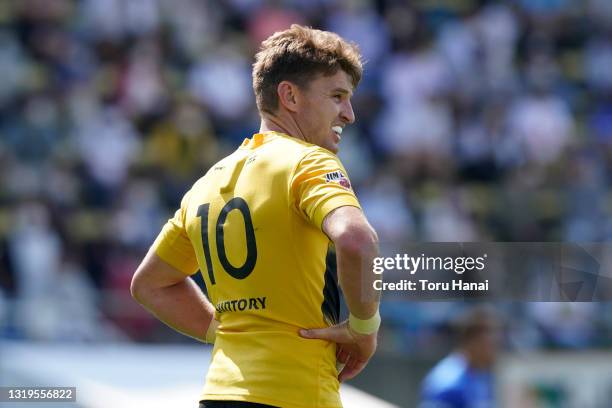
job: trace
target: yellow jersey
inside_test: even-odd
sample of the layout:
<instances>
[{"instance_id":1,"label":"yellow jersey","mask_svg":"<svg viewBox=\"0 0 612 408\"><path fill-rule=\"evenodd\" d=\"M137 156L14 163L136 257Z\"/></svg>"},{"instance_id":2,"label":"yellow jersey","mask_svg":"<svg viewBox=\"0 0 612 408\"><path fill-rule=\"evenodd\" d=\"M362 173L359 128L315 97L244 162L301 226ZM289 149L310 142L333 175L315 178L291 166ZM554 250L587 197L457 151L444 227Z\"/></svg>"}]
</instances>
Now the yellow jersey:
<instances>
[{"instance_id":1,"label":"yellow jersey","mask_svg":"<svg viewBox=\"0 0 612 408\"><path fill-rule=\"evenodd\" d=\"M333 210L342 206L360 207L344 168L336 156L325 149L278 132L265 132L246 139L236 151L213 166L186 194L174 217L167 222L153 246L160 258L186 274L202 272L210 300L216 308L216 317L220 322L201 399L248 401L286 408L319 407L341 407L336 367L335 344L326 341L300 338L298 329L324 327L337 322L339 310L337 283L326 269L326 257L330 241L322 230L323 218Z\"/></svg>"}]
</instances>

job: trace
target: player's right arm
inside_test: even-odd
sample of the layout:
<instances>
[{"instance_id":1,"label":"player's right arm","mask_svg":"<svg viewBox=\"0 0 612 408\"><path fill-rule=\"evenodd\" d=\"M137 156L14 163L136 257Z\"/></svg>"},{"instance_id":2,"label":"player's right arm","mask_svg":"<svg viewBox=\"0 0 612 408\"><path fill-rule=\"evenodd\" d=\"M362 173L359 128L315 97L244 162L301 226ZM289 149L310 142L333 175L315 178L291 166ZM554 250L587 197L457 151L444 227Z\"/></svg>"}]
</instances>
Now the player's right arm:
<instances>
[{"instance_id":1,"label":"player's right arm","mask_svg":"<svg viewBox=\"0 0 612 408\"><path fill-rule=\"evenodd\" d=\"M337 260L339 281L342 288L351 318L366 321L376 320L378 316L379 298L372 285L373 274L371 270L372 261L378 254L378 239L376 233L367 221L361 209L351 206L342 206L329 213L323 221L323 229L335 246ZM337 343L337 361L345 365L339 376L340 382L354 377L362 371L376 350L378 327L368 330L366 334L360 333L358 329L351 327L351 321L347 320L339 324L328 328L304 330L300 331L303 337L310 338L326 339Z\"/></svg>"},{"instance_id":2,"label":"player's right arm","mask_svg":"<svg viewBox=\"0 0 612 408\"><path fill-rule=\"evenodd\" d=\"M158 319L179 332L204 342L214 342L214 335L218 322L214 320L214 307L206 298L194 281L177 269L163 260L151 249L138 267L132 279L131 286L131 293L134 298Z\"/></svg>"},{"instance_id":3,"label":"player's right arm","mask_svg":"<svg viewBox=\"0 0 612 408\"><path fill-rule=\"evenodd\" d=\"M198 268L196 255L186 232L186 209L189 202L190 191L184 197L181 203L181 207L165 225L133 276L130 289L133 297L150 312L160 320L177 331L201 341L214 342L218 321L215 320L215 311L214 307L189 276L196 272Z\"/></svg>"}]
</instances>

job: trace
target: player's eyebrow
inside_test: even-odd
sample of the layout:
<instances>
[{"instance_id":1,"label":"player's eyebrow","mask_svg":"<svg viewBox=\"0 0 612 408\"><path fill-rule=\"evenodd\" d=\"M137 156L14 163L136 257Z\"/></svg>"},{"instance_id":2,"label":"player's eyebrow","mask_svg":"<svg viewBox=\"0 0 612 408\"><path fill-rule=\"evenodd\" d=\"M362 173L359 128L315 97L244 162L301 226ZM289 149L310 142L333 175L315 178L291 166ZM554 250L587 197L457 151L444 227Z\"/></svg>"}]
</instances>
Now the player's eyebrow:
<instances>
[{"instance_id":1,"label":"player's eyebrow","mask_svg":"<svg viewBox=\"0 0 612 408\"><path fill-rule=\"evenodd\" d=\"M351 91L346 89L346 88L337 87L330 92L332 93L336 93L347 94L350 96L352 96L352 92Z\"/></svg>"}]
</instances>

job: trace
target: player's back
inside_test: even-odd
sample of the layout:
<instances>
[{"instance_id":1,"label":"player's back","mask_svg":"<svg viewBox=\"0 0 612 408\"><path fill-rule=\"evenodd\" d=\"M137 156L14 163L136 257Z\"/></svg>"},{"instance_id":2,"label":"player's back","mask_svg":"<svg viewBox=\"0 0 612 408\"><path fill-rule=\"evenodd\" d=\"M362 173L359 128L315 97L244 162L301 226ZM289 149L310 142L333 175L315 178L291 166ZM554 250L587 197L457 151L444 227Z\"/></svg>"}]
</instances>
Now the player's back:
<instances>
[{"instance_id":1,"label":"player's back","mask_svg":"<svg viewBox=\"0 0 612 408\"><path fill-rule=\"evenodd\" d=\"M281 134L270 132L255 135L232 154L215 165L193 187L184 200L185 227L194 249L220 324L203 397L209 399L239 399L284 407L301 406L340 407L335 366L335 344L326 341L301 339L297 333L300 328L322 327L337 321L337 299L326 298L325 294L338 294L334 279L326 279L325 260L329 241L321 229L322 220L332 206L358 205L337 158L324 149Z\"/></svg>"}]
</instances>

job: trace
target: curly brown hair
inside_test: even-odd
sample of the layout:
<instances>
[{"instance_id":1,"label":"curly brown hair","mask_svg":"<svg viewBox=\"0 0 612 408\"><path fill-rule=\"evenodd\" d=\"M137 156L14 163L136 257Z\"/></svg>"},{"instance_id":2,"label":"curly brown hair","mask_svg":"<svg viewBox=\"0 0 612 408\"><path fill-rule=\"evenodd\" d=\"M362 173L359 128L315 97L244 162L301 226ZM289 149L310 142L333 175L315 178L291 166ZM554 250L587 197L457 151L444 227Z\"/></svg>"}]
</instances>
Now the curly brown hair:
<instances>
[{"instance_id":1,"label":"curly brown hair","mask_svg":"<svg viewBox=\"0 0 612 408\"><path fill-rule=\"evenodd\" d=\"M253 87L256 97L257 106L260 112L274 113L278 107L277 85L284 80L292 82L305 89L309 81L319 74L327 76L334 75L340 69L347 73L351 78L354 89L361 79L363 68L361 56L357 45L342 39L338 34L293 24L289 29L275 33L262 42L260 50L256 55L253 67Z\"/></svg>"}]
</instances>

